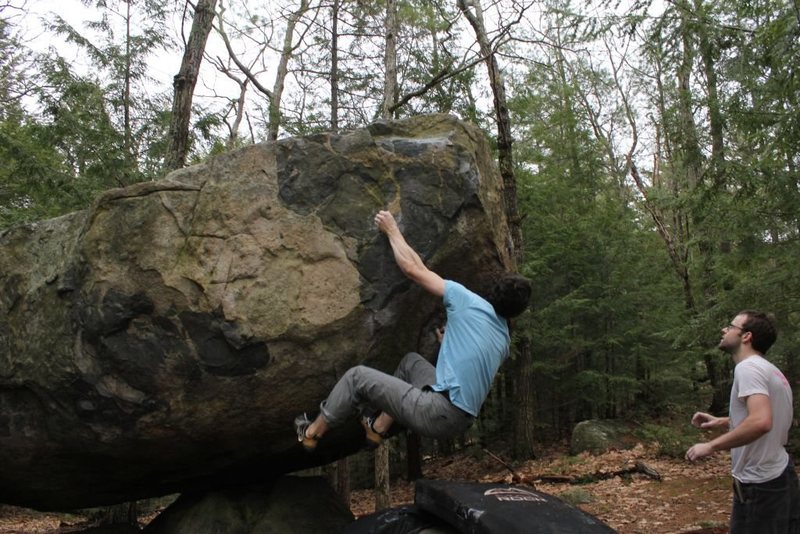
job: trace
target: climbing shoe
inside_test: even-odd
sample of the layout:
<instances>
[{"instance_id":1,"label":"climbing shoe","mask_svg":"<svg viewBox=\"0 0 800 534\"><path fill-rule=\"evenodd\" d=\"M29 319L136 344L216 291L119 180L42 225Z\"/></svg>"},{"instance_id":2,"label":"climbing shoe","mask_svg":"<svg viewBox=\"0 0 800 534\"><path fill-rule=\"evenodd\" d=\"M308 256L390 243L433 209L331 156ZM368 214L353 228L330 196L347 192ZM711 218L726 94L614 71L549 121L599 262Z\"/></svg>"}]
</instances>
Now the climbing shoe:
<instances>
[{"instance_id":1,"label":"climbing shoe","mask_svg":"<svg viewBox=\"0 0 800 534\"><path fill-rule=\"evenodd\" d=\"M298 440L307 452L312 452L316 449L319 439L319 437L315 435L307 436L307 430L312 422L305 413L302 414L297 416L294 421Z\"/></svg>"},{"instance_id":2,"label":"climbing shoe","mask_svg":"<svg viewBox=\"0 0 800 534\"><path fill-rule=\"evenodd\" d=\"M362 426L365 430L366 442L368 448L372 449L376 448L381 444L383 440L389 437L389 435L386 431L382 433L375 430L374 424L380 412L372 417L363 416L360 421Z\"/></svg>"}]
</instances>

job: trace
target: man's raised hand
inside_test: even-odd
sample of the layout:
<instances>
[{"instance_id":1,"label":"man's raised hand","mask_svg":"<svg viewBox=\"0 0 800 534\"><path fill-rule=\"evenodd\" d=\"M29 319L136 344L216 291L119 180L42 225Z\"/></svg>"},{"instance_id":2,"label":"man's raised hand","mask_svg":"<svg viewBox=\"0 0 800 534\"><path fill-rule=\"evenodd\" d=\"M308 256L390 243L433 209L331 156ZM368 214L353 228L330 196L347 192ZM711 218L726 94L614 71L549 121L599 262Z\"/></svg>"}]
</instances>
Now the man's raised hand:
<instances>
[{"instance_id":1,"label":"man's raised hand","mask_svg":"<svg viewBox=\"0 0 800 534\"><path fill-rule=\"evenodd\" d=\"M696 412L693 416L691 422L692 425L698 428L708 429L716 427L720 424L720 418L711 415L703 412Z\"/></svg>"},{"instance_id":2,"label":"man's raised hand","mask_svg":"<svg viewBox=\"0 0 800 534\"><path fill-rule=\"evenodd\" d=\"M378 226L379 230L385 234L390 235L388 234L394 231L400 232L396 221L394 217L390 212L385 210L381 210L375 215L374 222Z\"/></svg>"}]
</instances>

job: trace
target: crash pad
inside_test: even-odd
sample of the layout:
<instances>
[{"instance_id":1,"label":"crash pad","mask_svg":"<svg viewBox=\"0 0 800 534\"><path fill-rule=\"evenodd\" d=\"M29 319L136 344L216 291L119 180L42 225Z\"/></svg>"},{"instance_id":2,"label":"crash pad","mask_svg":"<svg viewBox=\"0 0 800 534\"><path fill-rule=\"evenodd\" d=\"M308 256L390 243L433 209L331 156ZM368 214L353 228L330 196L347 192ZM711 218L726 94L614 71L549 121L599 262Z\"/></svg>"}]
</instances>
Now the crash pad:
<instances>
[{"instance_id":1,"label":"crash pad","mask_svg":"<svg viewBox=\"0 0 800 534\"><path fill-rule=\"evenodd\" d=\"M459 531L434 515L415 506L410 505L378 511L362 517L349 525L343 530L341 534L459 534Z\"/></svg>"},{"instance_id":2,"label":"crash pad","mask_svg":"<svg viewBox=\"0 0 800 534\"><path fill-rule=\"evenodd\" d=\"M464 534L605 534L616 532L593 516L553 496L535 490L527 486L435 480L418 480L415 489L415 506L442 519Z\"/></svg>"}]
</instances>

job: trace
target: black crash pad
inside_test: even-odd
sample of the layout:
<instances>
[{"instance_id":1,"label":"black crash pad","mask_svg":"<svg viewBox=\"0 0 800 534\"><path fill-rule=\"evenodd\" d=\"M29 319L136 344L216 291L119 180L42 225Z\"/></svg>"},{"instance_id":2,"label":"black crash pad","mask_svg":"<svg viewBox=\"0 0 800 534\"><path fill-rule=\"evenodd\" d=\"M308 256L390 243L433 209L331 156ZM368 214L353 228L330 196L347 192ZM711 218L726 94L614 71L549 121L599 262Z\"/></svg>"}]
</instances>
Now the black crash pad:
<instances>
[{"instance_id":1,"label":"black crash pad","mask_svg":"<svg viewBox=\"0 0 800 534\"><path fill-rule=\"evenodd\" d=\"M415 503L417 507L439 517L456 528L463 534L546 534L554 533L573 534L592 534L611 533L615 531L591 515L562 501L556 497L536 491L527 487L504 484L486 484L466 482L419 480L416 484Z\"/></svg>"},{"instance_id":2,"label":"black crash pad","mask_svg":"<svg viewBox=\"0 0 800 534\"><path fill-rule=\"evenodd\" d=\"M414 506L405 506L380 511L362 517L345 527L341 534L459 534L458 530L448 525L442 520L437 517Z\"/></svg>"}]
</instances>

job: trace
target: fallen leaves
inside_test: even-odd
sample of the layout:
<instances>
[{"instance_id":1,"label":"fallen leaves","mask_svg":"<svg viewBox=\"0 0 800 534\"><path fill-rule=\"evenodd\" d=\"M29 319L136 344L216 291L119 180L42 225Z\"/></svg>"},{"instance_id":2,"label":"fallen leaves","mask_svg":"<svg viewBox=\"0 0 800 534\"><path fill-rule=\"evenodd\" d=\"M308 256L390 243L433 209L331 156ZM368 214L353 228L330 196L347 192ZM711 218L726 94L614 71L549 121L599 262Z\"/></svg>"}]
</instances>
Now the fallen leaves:
<instances>
[{"instance_id":1,"label":"fallen leaves","mask_svg":"<svg viewBox=\"0 0 800 534\"><path fill-rule=\"evenodd\" d=\"M681 459L658 457L652 449L638 445L631 450L613 451L600 455L583 454L569 457L561 450L547 451L538 459L508 468L506 461L498 461L487 455L482 457L462 452L447 458L429 460L423 468L424 477L498 483L513 483L515 478L534 485L538 491L558 496L599 518L620 533L670 534L695 531L712 532L726 532L731 499L729 470L730 460L728 454L719 454L699 463L691 464ZM597 474L618 472L635 467L637 462L642 462L659 473L661 481L655 480L644 474L635 472L590 483L577 485L568 482ZM351 499L351 509L358 516L375 511L371 491L355 491ZM393 505L413 503L413 484L397 480L393 486ZM546 477L563 477L565 482L545 482Z\"/></svg>"},{"instance_id":2,"label":"fallen leaves","mask_svg":"<svg viewBox=\"0 0 800 534\"><path fill-rule=\"evenodd\" d=\"M513 465L500 454L477 451L463 451L447 457L428 459L423 467L425 478L510 483L515 479L535 486L537 490L554 495L594 515L622 534L725 533L727 529L731 498L729 454L719 454L693 464L681 459L659 457L652 448L638 445L631 450L611 451L601 455L583 454L569 457L564 447L542 452L539 459ZM76 531L87 526L85 518L76 515L50 514L0 505L0 534L51 534ZM351 509L357 517L374 511L373 491L368 490L351 492ZM412 503L414 498L414 483L397 479L392 485L392 506ZM657 472L663 480L658 481L636 470L637 462L643 463ZM584 484L574 483L586 477L627 471L631 472Z\"/></svg>"}]
</instances>

